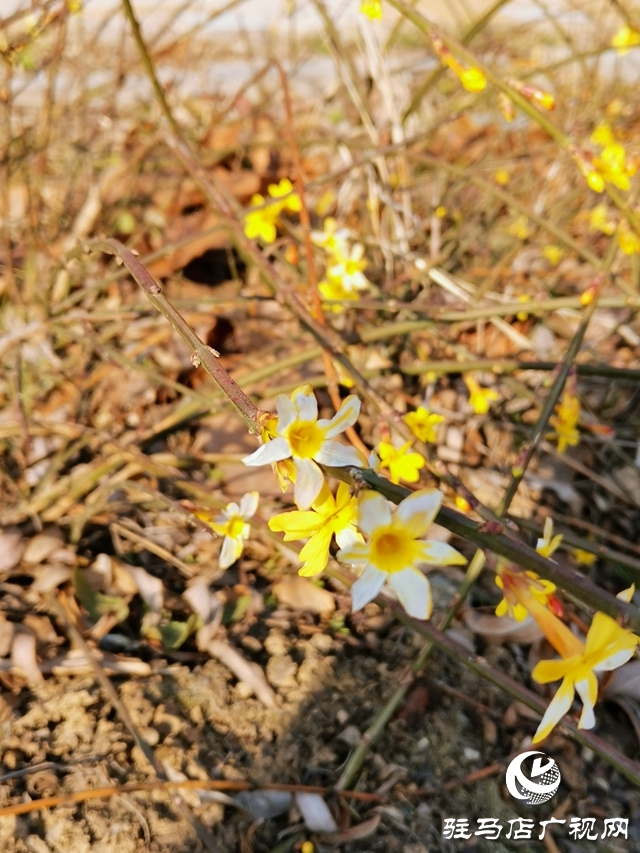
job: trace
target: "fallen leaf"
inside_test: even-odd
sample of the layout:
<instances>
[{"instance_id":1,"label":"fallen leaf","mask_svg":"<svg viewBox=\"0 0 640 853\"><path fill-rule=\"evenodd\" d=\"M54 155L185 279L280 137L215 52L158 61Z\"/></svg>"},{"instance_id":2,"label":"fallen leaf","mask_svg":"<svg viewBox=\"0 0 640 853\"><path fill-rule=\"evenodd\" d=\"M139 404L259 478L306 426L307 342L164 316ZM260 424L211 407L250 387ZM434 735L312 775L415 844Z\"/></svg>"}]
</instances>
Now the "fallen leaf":
<instances>
[{"instance_id":1,"label":"fallen leaf","mask_svg":"<svg viewBox=\"0 0 640 853\"><path fill-rule=\"evenodd\" d=\"M323 798L320 794L300 792L295 792L295 800L298 808L308 829L314 832L335 833L339 829L328 807Z\"/></svg>"},{"instance_id":2,"label":"fallen leaf","mask_svg":"<svg viewBox=\"0 0 640 853\"><path fill-rule=\"evenodd\" d=\"M481 613L471 608L466 608L463 614L464 620L469 629L489 643L496 644L515 643L530 644L541 638L542 633L533 619L529 616L520 622L508 616L497 616L489 614Z\"/></svg>"},{"instance_id":3,"label":"fallen leaf","mask_svg":"<svg viewBox=\"0 0 640 853\"><path fill-rule=\"evenodd\" d=\"M9 571L19 563L26 546L26 540L22 535L21 531L16 527L6 527L0 533L0 573Z\"/></svg>"},{"instance_id":4,"label":"fallen leaf","mask_svg":"<svg viewBox=\"0 0 640 853\"><path fill-rule=\"evenodd\" d=\"M333 594L326 590L319 587L308 579L295 575L284 579L273 585L272 590L280 605L284 605L294 610L300 610L312 613L333 613L335 609L335 600Z\"/></svg>"},{"instance_id":5,"label":"fallen leaf","mask_svg":"<svg viewBox=\"0 0 640 853\"><path fill-rule=\"evenodd\" d=\"M20 671L30 684L37 684L42 683L44 679L39 667L36 654L36 639L34 635L25 631L17 631L14 637L11 650L11 661L12 667Z\"/></svg>"},{"instance_id":6,"label":"fallen leaf","mask_svg":"<svg viewBox=\"0 0 640 853\"><path fill-rule=\"evenodd\" d=\"M291 793L283 791L263 790L242 792L229 798L234 802L234 804L248 813L255 820L262 821L271 819L284 813L289 809L292 799Z\"/></svg>"}]
</instances>

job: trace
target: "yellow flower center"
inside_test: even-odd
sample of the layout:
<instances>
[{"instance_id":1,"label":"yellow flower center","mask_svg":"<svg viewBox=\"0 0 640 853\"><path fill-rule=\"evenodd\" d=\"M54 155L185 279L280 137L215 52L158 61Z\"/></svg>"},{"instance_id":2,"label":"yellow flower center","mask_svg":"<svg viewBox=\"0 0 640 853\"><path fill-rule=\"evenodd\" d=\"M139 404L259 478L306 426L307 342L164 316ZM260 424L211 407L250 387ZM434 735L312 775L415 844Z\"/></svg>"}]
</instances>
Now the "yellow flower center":
<instances>
[{"instance_id":1,"label":"yellow flower center","mask_svg":"<svg viewBox=\"0 0 640 853\"><path fill-rule=\"evenodd\" d=\"M244 531L245 521L241 516L234 516L227 522L226 529L226 535L232 538L236 539L241 537Z\"/></svg>"},{"instance_id":2,"label":"yellow flower center","mask_svg":"<svg viewBox=\"0 0 640 853\"><path fill-rule=\"evenodd\" d=\"M370 562L381 571L390 574L403 569L415 562L416 556L416 541L403 530L388 524L375 532L370 544Z\"/></svg>"},{"instance_id":3,"label":"yellow flower center","mask_svg":"<svg viewBox=\"0 0 640 853\"><path fill-rule=\"evenodd\" d=\"M315 421L295 421L288 430L287 438L293 455L300 458L313 458L320 450L325 440L324 431L319 427Z\"/></svg>"}]
</instances>

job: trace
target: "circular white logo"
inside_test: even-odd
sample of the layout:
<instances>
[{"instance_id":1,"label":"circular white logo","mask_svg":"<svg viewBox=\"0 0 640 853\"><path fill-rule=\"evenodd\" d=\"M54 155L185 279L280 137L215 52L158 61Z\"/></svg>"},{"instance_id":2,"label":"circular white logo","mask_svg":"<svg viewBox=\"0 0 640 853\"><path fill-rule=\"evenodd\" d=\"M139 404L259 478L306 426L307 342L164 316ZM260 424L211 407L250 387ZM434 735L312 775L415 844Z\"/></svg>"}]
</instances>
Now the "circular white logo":
<instances>
[{"instance_id":1,"label":"circular white logo","mask_svg":"<svg viewBox=\"0 0 640 853\"><path fill-rule=\"evenodd\" d=\"M539 751L528 751L517 756L510 762L506 774L506 785L511 796L517 799L523 800L530 805L537 805L546 802L557 792L561 779L561 774L555 761ZM547 762L543 764L543 758L538 757L533 760L529 775L525 775L522 765L530 756L542 756Z\"/></svg>"}]
</instances>

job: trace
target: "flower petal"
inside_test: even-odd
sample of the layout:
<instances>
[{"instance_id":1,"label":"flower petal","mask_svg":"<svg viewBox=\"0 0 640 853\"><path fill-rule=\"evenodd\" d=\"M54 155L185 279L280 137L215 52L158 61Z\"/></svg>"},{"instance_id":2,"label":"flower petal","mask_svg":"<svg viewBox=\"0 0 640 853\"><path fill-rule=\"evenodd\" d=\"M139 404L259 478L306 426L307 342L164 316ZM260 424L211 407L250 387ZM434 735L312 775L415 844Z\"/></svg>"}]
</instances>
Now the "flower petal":
<instances>
[{"instance_id":1,"label":"flower petal","mask_svg":"<svg viewBox=\"0 0 640 853\"><path fill-rule=\"evenodd\" d=\"M354 525L350 525L335 532L336 542L341 549L345 549L358 542L362 542L362 537L358 534Z\"/></svg>"},{"instance_id":2,"label":"flower petal","mask_svg":"<svg viewBox=\"0 0 640 853\"><path fill-rule=\"evenodd\" d=\"M358 505L359 509L358 528L369 537L377 527L391 524L392 516L388 501L383 496L376 492L370 491L366 491L360 494Z\"/></svg>"},{"instance_id":3,"label":"flower petal","mask_svg":"<svg viewBox=\"0 0 640 853\"><path fill-rule=\"evenodd\" d=\"M352 598L352 611L357 611L377 596L384 585L387 575L371 565L367 565L363 573L354 583L351 588Z\"/></svg>"},{"instance_id":4,"label":"flower petal","mask_svg":"<svg viewBox=\"0 0 640 853\"><path fill-rule=\"evenodd\" d=\"M257 510L259 502L259 492L257 491L247 493L241 498L238 513L240 515L245 519L251 518Z\"/></svg>"},{"instance_id":5,"label":"flower petal","mask_svg":"<svg viewBox=\"0 0 640 853\"><path fill-rule=\"evenodd\" d=\"M298 418L298 411L293 401L289 396L283 394L276 397L276 408L278 415L278 424L277 428L278 434L282 435L286 429Z\"/></svg>"},{"instance_id":6,"label":"flower petal","mask_svg":"<svg viewBox=\"0 0 640 853\"><path fill-rule=\"evenodd\" d=\"M360 412L361 402L358 397L354 395L349 395L343 402L338 411L330 420L326 434L327 438L332 438L355 424Z\"/></svg>"},{"instance_id":7,"label":"flower petal","mask_svg":"<svg viewBox=\"0 0 640 853\"><path fill-rule=\"evenodd\" d=\"M421 549L421 561L431 565L445 566L452 565L462 565L467 562L466 558L454 548L446 543L438 541L428 540L423 542L417 543Z\"/></svg>"},{"instance_id":8,"label":"flower petal","mask_svg":"<svg viewBox=\"0 0 640 853\"><path fill-rule=\"evenodd\" d=\"M428 580L420 571L409 568L389 575L389 584L396 594L400 602L408 615L424 621L430 617L433 607L430 585Z\"/></svg>"},{"instance_id":9,"label":"flower petal","mask_svg":"<svg viewBox=\"0 0 640 853\"><path fill-rule=\"evenodd\" d=\"M300 458L295 458L294 461L296 476L294 488L294 499L299 509L306 510L310 507L320 492L325 481L323 473L314 461L310 459Z\"/></svg>"},{"instance_id":10,"label":"flower petal","mask_svg":"<svg viewBox=\"0 0 640 853\"><path fill-rule=\"evenodd\" d=\"M303 576L313 576L319 574L326 567L329 557L329 550L332 534L329 528L323 528L313 535L305 545L300 552L299 558L304 564L298 573Z\"/></svg>"},{"instance_id":11,"label":"flower petal","mask_svg":"<svg viewBox=\"0 0 640 853\"><path fill-rule=\"evenodd\" d=\"M615 668L628 660L636 646L637 640L630 632L622 628L613 618L602 612L598 611L594 616L585 641L585 656L595 662L593 668L596 672Z\"/></svg>"},{"instance_id":12,"label":"flower petal","mask_svg":"<svg viewBox=\"0 0 640 853\"><path fill-rule=\"evenodd\" d=\"M230 537L225 537L223 543L219 559L219 564L220 568L225 569L231 566L239 557L242 551L242 542Z\"/></svg>"},{"instance_id":13,"label":"flower petal","mask_svg":"<svg viewBox=\"0 0 640 853\"><path fill-rule=\"evenodd\" d=\"M590 729L594 727L596 722L594 711L594 707L597 700L598 692L598 684L597 679L593 673L589 672L587 676L584 680L576 681L575 688L582 700L583 704L583 709L578 726L580 729Z\"/></svg>"},{"instance_id":14,"label":"flower petal","mask_svg":"<svg viewBox=\"0 0 640 853\"><path fill-rule=\"evenodd\" d=\"M279 514L268 520L268 528L274 532L284 532L284 537L285 541L297 540L313 536L319 530L323 523L323 518L313 511L292 511Z\"/></svg>"},{"instance_id":15,"label":"flower petal","mask_svg":"<svg viewBox=\"0 0 640 853\"><path fill-rule=\"evenodd\" d=\"M309 393L304 387L296 390L293 394L293 401L298 411L298 419L302 421L316 421L318 417L318 412L317 401L313 393Z\"/></svg>"},{"instance_id":16,"label":"flower petal","mask_svg":"<svg viewBox=\"0 0 640 853\"><path fill-rule=\"evenodd\" d=\"M436 489L421 489L400 502L396 511L396 515L410 531L413 538L417 538L424 535L433 521L439 510L442 502L442 493Z\"/></svg>"},{"instance_id":17,"label":"flower petal","mask_svg":"<svg viewBox=\"0 0 640 853\"><path fill-rule=\"evenodd\" d=\"M600 661L593 666L593 672L600 672L612 670L621 666L629 660L634 655L636 643L633 647L621 648L611 650L611 654Z\"/></svg>"},{"instance_id":18,"label":"flower petal","mask_svg":"<svg viewBox=\"0 0 640 853\"><path fill-rule=\"evenodd\" d=\"M544 660L538 662L535 666L532 672L532 678L540 684L550 683L564 678L569 673L579 664L581 659L578 654L566 659Z\"/></svg>"},{"instance_id":19,"label":"flower petal","mask_svg":"<svg viewBox=\"0 0 640 853\"><path fill-rule=\"evenodd\" d=\"M242 460L243 464L250 467L256 467L277 462L291 457L291 450L287 441L283 437L278 437L270 441L268 441L251 454Z\"/></svg>"},{"instance_id":20,"label":"flower petal","mask_svg":"<svg viewBox=\"0 0 640 853\"><path fill-rule=\"evenodd\" d=\"M574 687L572 682L569 678L565 678L549 705L535 734L532 740L532 744L537 743L546 738L555 726L570 709L574 698Z\"/></svg>"},{"instance_id":21,"label":"flower petal","mask_svg":"<svg viewBox=\"0 0 640 853\"><path fill-rule=\"evenodd\" d=\"M359 451L352 447L341 444L335 441L328 440L324 442L319 452L315 454L314 458L318 463L329 466L338 467L348 466L351 467L364 467L365 463Z\"/></svg>"},{"instance_id":22,"label":"flower petal","mask_svg":"<svg viewBox=\"0 0 640 853\"><path fill-rule=\"evenodd\" d=\"M356 542L340 550L337 554L337 559L342 562L348 565L352 565L368 561L369 551L369 546L361 542Z\"/></svg>"}]
</instances>

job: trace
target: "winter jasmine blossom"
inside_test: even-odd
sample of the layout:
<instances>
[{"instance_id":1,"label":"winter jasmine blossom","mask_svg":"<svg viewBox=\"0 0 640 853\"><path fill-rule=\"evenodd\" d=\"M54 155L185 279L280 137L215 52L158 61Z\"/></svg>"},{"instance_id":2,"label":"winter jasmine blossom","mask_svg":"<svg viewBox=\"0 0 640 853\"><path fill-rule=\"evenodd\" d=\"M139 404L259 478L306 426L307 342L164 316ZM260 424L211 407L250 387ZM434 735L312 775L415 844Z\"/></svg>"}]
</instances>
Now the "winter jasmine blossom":
<instances>
[{"instance_id":1,"label":"winter jasmine blossom","mask_svg":"<svg viewBox=\"0 0 640 853\"><path fill-rule=\"evenodd\" d=\"M435 443L436 439L436 426L444 421L444 417L440 415L432 413L421 405L416 411L407 413L403 419L417 438L424 443Z\"/></svg>"},{"instance_id":2,"label":"winter jasmine blossom","mask_svg":"<svg viewBox=\"0 0 640 853\"><path fill-rule=\"evenodd\" d=\"M364 570L352 587L352 608L355 612L376 597L387 582L409 615L422 620L429 618L433 607L429 581L417 566L424 564L445 566L465 564L466 560L460 553L446 543L421 539L427 532L441 505L443 495L436 489L423 489L407 497L392 511L387 500L378 493L366 491L360 495L358 528L367 538L366 543L356 543L338 552L338 559L346 564L364 565Z\"/></svg>"},{"instance_id":3,"label":"winter jasmine blossom","mask_svg":"<svg viewBox=\"0 0 640 853\"><path fill-rule=\"evenodd\" d=\"M543 556L547 558L551 558L551 556L557 549L560 545L563 538L561 534L553 536L553 521L550 517L546 517L543 533L543 537L537 540L536 551Z\"/></svg>"},{"instance_id":4,"label":"winter jasmine blossom","mask_svg":"<svg viewBox=\"0 0 640 853\"><path fill-rule=\"evenodd\" d=\"M244 494L239 505L234 502L229 503L220 514L212 517L208 511L202 510L193 511L195 515L213 529L216 533L224 538L219 560L220 567L225 569L232 565L241 555L245 541L250 535L250 526L247 522L257 511L260 494L256 491Z\"/></svg>"},{"instance_id":5,"label":"winter jasmine blossom","mask_svg":"<svg viewBox=\"0 0 640 853\"><path fill-rule=\"evenodd\" d=\"M356 528L358 509L357 499L350 494L349 486L345 483L339 483L335 498L325 482L310 511L293 511L279 514L270 519L268 525L273 532L284 532L285 541L309 539L300 552L300 559L304 563L298 574L304 576L313 576L321 572L327 565L331 540L334 535L339 547L344 548L362 539Z\"/></svg>"},{"instance_id":6,"label":"winter jasmine blossom","mask_svg":"<svg viewBox=\"0 0 640 853\"><path fill-rule=\"evenodd\" d=\"M409 441L397 448L393 444L382 441L379 446L380 469L388 468L393 483L397 484L402 480L413 483L419 480L419 471L425 464L424 458L417 452L408 452L413 441Z\"/></svg>"},{"instance_id":7,"label":"winter jasmine blossom","mask_svg":"<svg viewBox=\"0 0 640 853\"><path fill-rule=\"evenodd\" d=\"M540 661L533 669L532 678L541 684L562 680L561 685L547 709L532 742L537 743L544 739L571 708L576 691L582 700L583 708L577 728L590 729L596 724L594 709L598 693L597 673L612 670L627 662L634 653L638 638L629 631L620 627L616 621L602 612L596 612L584 643L578 640L578 647L572 649L572 653L559 660Z\"/></svg>"},{"instance_id":8,"label":"winter jasmine blossom","mask_svg":"<svg viewBox=\"0 0 640 853\"><path fill-rule=\"evenodd\" d=\"M332 440L356 422L360 409L360 400L353 395L346 398L337 413L330 419L318 419L317 402L309 386L303 386L292 393L291 397L279 395L276 402L278 417L274 430L275 436L242 461L248 466L259 466L292 459L295 472L294 499L299 509L307 510L318 496L324 483L324 474L318 465L362 467L363 461L357 450Z\"/></svg>"},{"instance_id":9,"label":"winter jasmine blossom","mask_svg":"<svg viewBox=\"0 0 640 853\"><path fill-rule=\"evenodd\" d=\"M470 397L469 402L476 414L486 414L489 410L491 402L499 399L499 394L495 391L491 389L481 387L472 376L466 376L464 380L469 391Z\"/></svg>"}]
</instances>

